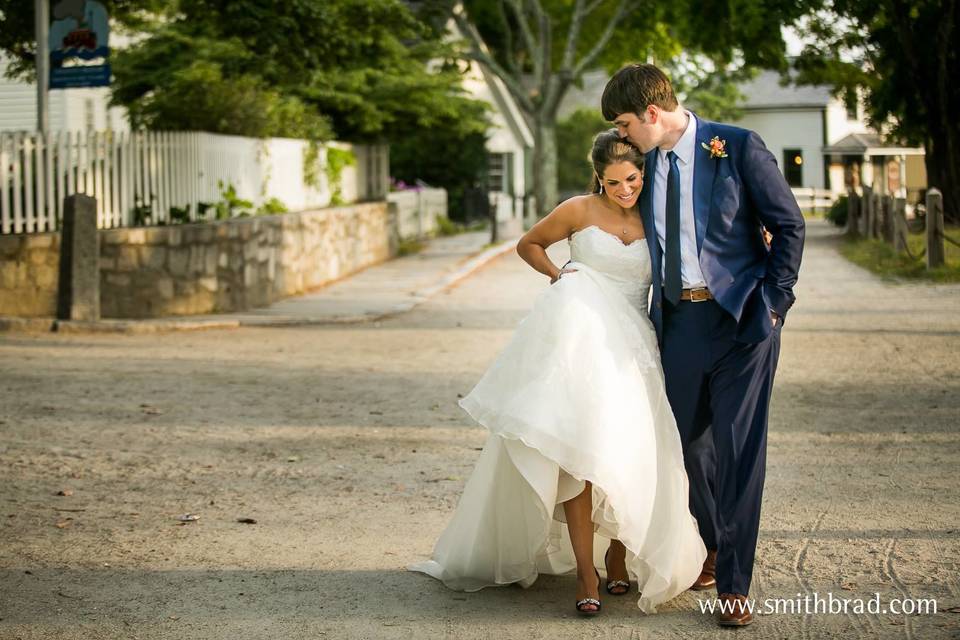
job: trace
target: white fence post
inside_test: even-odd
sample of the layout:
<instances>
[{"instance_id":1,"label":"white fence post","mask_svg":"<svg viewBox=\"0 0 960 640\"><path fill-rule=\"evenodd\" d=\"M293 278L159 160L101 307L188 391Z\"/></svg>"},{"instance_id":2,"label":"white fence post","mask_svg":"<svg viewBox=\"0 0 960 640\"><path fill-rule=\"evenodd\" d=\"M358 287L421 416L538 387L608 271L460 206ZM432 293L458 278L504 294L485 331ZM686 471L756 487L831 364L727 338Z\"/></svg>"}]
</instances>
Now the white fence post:
<instances>
[{"instance_id":1,"label":"white fence post","mask_svg":"<svg viewBox=\"0 0 960 640\"><path fill-rule=\"evenodd\" d=\"M12 223L10 207L9 186L12 181L8 174L8 168L11 163L11 159L9 150L10 138L7 134L0 133L0 233L7 234L12 233Z\"/></svg>"}]
</instances>

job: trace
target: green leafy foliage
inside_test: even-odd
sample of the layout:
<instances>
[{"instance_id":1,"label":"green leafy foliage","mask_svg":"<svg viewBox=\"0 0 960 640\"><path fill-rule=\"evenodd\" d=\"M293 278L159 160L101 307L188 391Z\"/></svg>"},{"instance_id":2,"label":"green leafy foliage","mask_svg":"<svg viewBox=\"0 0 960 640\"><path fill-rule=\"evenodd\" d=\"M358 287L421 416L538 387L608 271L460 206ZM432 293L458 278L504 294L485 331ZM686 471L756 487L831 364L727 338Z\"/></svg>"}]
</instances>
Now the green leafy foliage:
<instances>
[{"instance_id":1,"label":"green leafy foliage","mask_svg":"<svg viewBox=\"0 0 960 640\"><path fill-rule=\"evenodd\" d=\"M221 200L214 204L215 219L219 220L226 219L233 217L245 217L250 215L253 208L253 202L238 197L235 186L231 183L225 185L222 181L218 181L218 187L221 193Z\"/></svg>"},{"instance_id":2,"label":"green leafy foliage","mask_svg":"<svg viewBox=\"0 0 960 640\"><path fill-rule=\"evenodd\" d=\"M19 78L32 81L35 77L36 53L34 2L19 0L0 0L0 51L4 52L10 60L5 74L10 78ZM174 0L99 0L104 6L111 19L111 29L123 31L140 31L152 28L155 24L158 16L172 10L174 6Z\"/></svg>"},{"instance_id":3,"label":"green leafy foliage","mask_svg":"<svg viewBox=\"0 0 960 640\"><path fill-rule=\"evenodd\" d=\"M956 116L960 109L960 58L956 44L960 15L953 0L930 0L906 2L898 0L844 0L834 2L811 15L804 25L809 42L796 63L797 81L829 85L850 104L863 97L869 119L874 128L896 141L924 146L928 183L944 193L944 209L947 219L960 221L960 123Z\"/></svg>"},{"instance_id":4,"label":"green leafy foliage","mask_svg":"<svg viewBox=\"0 0 960 640\"><path fill-rule=\"evenodd\" d=\"M414 185L418 179L432 186L445 188L448 192L448 207L450 217L462 219L464 210L464 198L467 189L480 185L484 179L487 165L486 136L484 132L473 132L462 135L449 129L411 131L391 144L390 159L392 178Z\"/></svg>"},{"instance_id":5,"label":"green leafy foliage","mask_svg":"<svg viewBox=\"0 0 960 640\"><path fill-rule=\"evenodd\" d=\"M356 163L356 156L350 151L332 147L327 148L325 171L331 191L331 204L336 205L343 204L342 191L342 172L348 166L354 166Z\"/></svg>"},{"instance_id":6,"label":"green leafy foliage","mask_svg":"<svg viewBox=\"0 0 960 640\"><path fill-rule=\"evenodd\" d=\"M557 130L558 165L558 183L561 194L569 195L588 192L593 170L589 157L593 139L597 134L610 128L610 123L604 120L598 109L581 109L576 111L566 119L558 123Z\"/></svg>"},{"instance_id":7,"label":"green leafy foliage","mask_svg":"<svg viewBox=\"0 0 960 640\"><path fill-rule=\"evenodd\" d=\"M266 201L257 209L256 214L259 215L274 215L288 212L289 210L285 204L277 198L273 197Z\"/></svg>"},{"instance_id":8,"label":"green leafy foliage","mask_svg":"<svg viewBox=\"0 0 960 640\"><path fill-rule=\"evenodd\" d=\"M485 129L484 107L463 93L459 68L450 62L454 53L399 0L292 0L281 2L261 0L105 0L114 25L136 36L133 44L110 55L114 74L112 102L129 108L134 125L156 129L203 130L251 136L279 136L323 140L335 138L352 142L390 141L424 127L459 138ZM33 3L0 0L0 48L15 60L9 71L17 77L29 76L33 61Z\"/></svg>"}]
</instances>

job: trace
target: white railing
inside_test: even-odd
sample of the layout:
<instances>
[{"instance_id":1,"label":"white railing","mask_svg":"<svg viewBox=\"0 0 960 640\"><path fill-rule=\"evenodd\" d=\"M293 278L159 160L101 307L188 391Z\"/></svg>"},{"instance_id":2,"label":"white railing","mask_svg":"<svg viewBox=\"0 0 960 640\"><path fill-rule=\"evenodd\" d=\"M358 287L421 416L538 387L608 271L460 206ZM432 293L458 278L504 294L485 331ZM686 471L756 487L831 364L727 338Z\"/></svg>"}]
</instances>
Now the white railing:
<instances>
[{"instance_id":1,"label":"white railing","mask_svg":"<svg viewBox=\"0 0 960 640\"><path fill-rule=\"evenodd\" d=\"M792 191L797 201L799 208L803 211L809 211L816 212L830 208L836 196L831 191L826 189L806 188L798 188L794 187Z\"/></svg>"},{"instance_id":2,"label":"white railing","mask_svg":"<svg viewBox=\"0 0 960 640\"><path fill-rule=\"evenodd\" d=\"M84 193L97 199L98 224L102 228L134 225L134 209L149 213L151 224L170 221L171 208L188 209L189 220L197 220L200 203L215 203L223 198L220 185L233 185L238 198L251 201L256 208L274 197L293 211L385 197L388 181L387 150L382 146L363 146L332 143L321 145L311 155L309 141L277 138L259 139L198 132L145 132L121 133L109 132L57 132L45 137L35 133L0 133L0 233L26 233L58 230L65 195ZM337 185L331 185L325 170L327 151L330 147L352 152L356 161L343 169Z\"/></svg>"}]
</instances>

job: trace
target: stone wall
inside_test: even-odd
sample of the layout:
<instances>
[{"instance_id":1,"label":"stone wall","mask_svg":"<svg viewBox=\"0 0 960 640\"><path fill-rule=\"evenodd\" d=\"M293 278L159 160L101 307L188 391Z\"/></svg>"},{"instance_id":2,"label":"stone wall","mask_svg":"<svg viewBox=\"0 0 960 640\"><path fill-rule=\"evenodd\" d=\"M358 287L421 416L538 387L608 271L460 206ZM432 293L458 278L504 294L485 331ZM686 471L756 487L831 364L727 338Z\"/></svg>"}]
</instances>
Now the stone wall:
<instances>
[{"instance_id":1,"label":"stone wall","mask_svg":"<svg viewBox=\"0 0 960 640\"><path fill-rule=\"evenodd\" d=\"M401 240L422 238L436 233L438 226L437 218L447 218L448 213L447 200L447 193L445 189L424 188L392 192L387 195L388 202L397 209L396 213L398 233Z\"/></svg>"},{"instance_id":2,"label":"stone wall","mask_svg":"<svg viewBox=\"0 0 960 640\"><path fill-rule=\"evenodd\" d=\"M60 243L60 233L39 233L27 235L0 235L0 316L35 317L52 317L56 315Z\"/></svg>"},{"instance_id":3,"label":"stone wall","mask_svg":"<svg viewBox=\"0 0 960 640\"><path fill-rule=\"evenodd\" d=\"M142 318L237 311L266 305L288 296L300 294L392 257L396 250L395 225L385 202L373 202L299 213L231 219L217 222L143 228L123 228L100 231L101 311L104 318ZM27 317L55 315L59 248L59 233L0 236L0 315Z\"/></svg>"}]
</instances>

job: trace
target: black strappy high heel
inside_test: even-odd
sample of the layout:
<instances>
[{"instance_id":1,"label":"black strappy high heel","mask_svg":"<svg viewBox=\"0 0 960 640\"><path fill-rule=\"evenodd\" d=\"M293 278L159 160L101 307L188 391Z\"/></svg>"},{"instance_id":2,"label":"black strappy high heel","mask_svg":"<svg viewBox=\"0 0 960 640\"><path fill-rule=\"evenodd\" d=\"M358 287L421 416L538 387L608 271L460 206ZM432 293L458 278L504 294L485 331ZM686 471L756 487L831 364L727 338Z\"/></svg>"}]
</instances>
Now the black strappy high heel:
<instances>
[{"instance_id":1,"label":"black strappy high heel","mask_svg":"<svg viewBox=\"0 0 960 640\"><path fill-rule=\"evenodd\" d=\"M626 595L631 590L631 582L628 580L608 580L606 586L606 590L609 594L617 596ZM604 557L605 566L607 566L607 562L609 554L609 549L608 547ZM623 590L614 591L613 589L619 589L623 587ZM609 577L609 570L607 570L608 579Z\"/></svg>"},{"instance_id":2,"label":"black strappy high heel","mask_svg":"<svg viewBox=\"0 0 960 640\"><path fill-rule=\"evenodd\" d=\"M599 613L602 605L599 599L591 598L583 598L585 599L578 600L575 605L577 610L580 615L589 616L595 615ZM595 610L581 608L586 605L593 605L597 608ZM600 581L600 577L598 572L595 567L595 572L598 582L598 588Z\"/></svg>"}]
</instances>

